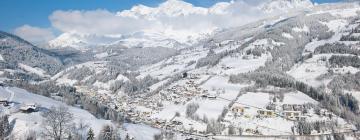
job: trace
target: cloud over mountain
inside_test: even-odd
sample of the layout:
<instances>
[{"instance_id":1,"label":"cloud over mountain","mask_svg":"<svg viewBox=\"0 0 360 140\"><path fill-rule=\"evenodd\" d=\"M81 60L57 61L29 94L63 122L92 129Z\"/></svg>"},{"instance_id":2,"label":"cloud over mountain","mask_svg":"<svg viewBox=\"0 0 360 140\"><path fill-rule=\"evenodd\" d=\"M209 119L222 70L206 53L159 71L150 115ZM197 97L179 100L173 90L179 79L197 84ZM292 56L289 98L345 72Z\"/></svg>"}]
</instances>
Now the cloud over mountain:
<instances>
[{"instance_id":1,"label":"cloud over mountain","mask_svg":"<svg viewBox=\"0 0 360 140\"><path fill-rule=\"evenodd\" d=\"M15 34L30 41L34 43L40 43L48 41L54 39L55 37L51 29L47 28L43 28L35 27L28 25L23 25L23 26L16 28L14 31Z\"/></svg>"},{"instance_id":2,"label":"cloud over mountain","mask_svg":"<svg viewBox=\"0 0 360 140\"><path fill-rule=\"evenodd\" d=\"M53 28L64 33L68 32L82 34L111 35L127 35L139 32L153 32L160 33L166 37L182 42L186 42L190 39L195 39L200 37L201 35L210 33L214 30L243 25L278 12L285 11L291 9L305 8L313 4L308 0L241 0L226 2L219 2L209 7L198 7L181 0L168 0L155 7L151 7L143 5L138 5L134 6L130 9L116 12L111 12L105 9L91 10L86 11L84 10L54 11L49 17L52 27Z\"/></svg>"}]
</instances>

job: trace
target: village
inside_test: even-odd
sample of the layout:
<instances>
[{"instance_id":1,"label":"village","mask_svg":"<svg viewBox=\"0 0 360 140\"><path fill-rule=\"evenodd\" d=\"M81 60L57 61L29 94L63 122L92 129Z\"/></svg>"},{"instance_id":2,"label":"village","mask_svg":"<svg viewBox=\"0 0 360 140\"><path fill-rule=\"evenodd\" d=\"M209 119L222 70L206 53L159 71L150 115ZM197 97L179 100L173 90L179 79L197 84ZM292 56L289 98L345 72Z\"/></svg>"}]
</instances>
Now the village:
<instances>
[{"instance_id":1,"label":"village","mask_svg":"<svg viewBox=\"0 0 360 140\"><path fill-rule=\"evenodd\" d=\"M194 74L190 73L188 76L176 83L162 90L158 94L144 100L133 100L125 105L126 119L134 123L144 123L160 129L171 130L186 134L207 135L206 130L202 129L207 126L201 120L196 120L189 118L185 118L179 115L183 113L177 112L174 114L167 114L167 117L156 117L159 113L165 109L167 105L173 105L184 106L191 101L214 100L228 100L218 95L224 94L222 90L218 89L215 93L209 93L210 90L202 89L197 80L201 79L199 74ZM243 122L237 119L244 120L251 122L258 120L275 119L281 119L286 122L292 124L288 131L280 134L291 134L291 127L299 121L312 121L321 120L330 123L334 123L338 118L332 113L324 109L319 108L315 105L311 103L283 103L281 97L271 95L267 102L266 106L260 107L253 106L248 104L236 101L231 101L231 105L226 109L229 110L224 117L224 119L221 123L225 124L238 122L240 127ZM244 133L241 135L266 135L256 128L257 127L264 127L260 125L255 127L244 128ZM351 130L351 126L345 125L344 126ZM227 132L225 131L220 134L227 134ZM166 101L166 105L162 104ZM205 126L203 127L197 127L198 126Z\"/></svg>"},{"instance_id":2,"label":"village","mask_svg":"<svg viewBox=\"0 0 360 140\"><path fill-rule=\"evenodd\" d=\"M95 92L84 87L77 87L78 92L84 93L93 97L113 108L124 113L125 122L139 124L143 123L159 129L170 130L184 134L205 135L210 135L206 133L206 124L200 120L196 120L186 117L184 120L184 116L180 117L181 113L177 112L174 114L166 114L170 117L164 118L155 116L157 114L165 109L168 104L183 106L187 105L191 101L223 100L231 102L226 109L228 110L220 123L229 128L229 124L235 124L235 126L244 130L240 135L266 135L268 134L261 132L265 130L259 128L263 127L268 129L268 126L260 125L255 125L247 128L245 124L250 122L252 123L260 120L273 119L281 119L292 124L294 124L299 121L313 121L317 119L329 122L333 122L337 119L332 113L324 109L318 108L314 109L315 105L302 103L284 103L283 101L285 97L274 95L267 97L265 106L255 106L238 100L244 95L239 94L236 99L226 99L219 95L225 94L226 91L221 89L211 89L215 91L212 91L202 88L201 84L205 82L201 80L210 78L203 78L200 74L194 73L187 73L182 79L159 91L159 93L148 98L141 97L119 96L113 96L106 94L96 94ZM23 113L30 113L38 111L41 107L36 102L28 103L15 103L8 99L0 99L0 104L5 107L10 108L17 108L10 111L19 111ZM226 129L220 134L209 134L212 135L227 135ZM291 128L287 131L279 134L291 134ZM166 106L163 102L167 102Z\"/></svg>"}]
</instances>

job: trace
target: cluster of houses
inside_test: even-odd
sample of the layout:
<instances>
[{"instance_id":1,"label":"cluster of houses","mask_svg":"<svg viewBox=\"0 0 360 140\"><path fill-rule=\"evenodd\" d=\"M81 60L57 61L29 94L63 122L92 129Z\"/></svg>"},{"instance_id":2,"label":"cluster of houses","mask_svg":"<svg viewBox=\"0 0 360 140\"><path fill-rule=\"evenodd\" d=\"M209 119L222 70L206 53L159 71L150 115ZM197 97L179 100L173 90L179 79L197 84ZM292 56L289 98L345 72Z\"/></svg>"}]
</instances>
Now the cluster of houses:
<instances>
[{"instance_id":1,"label":"cluster of houses","mask_svg":"<svg viewBox=\"0 0 360 140\"><path fill-rule=\"evenodd\" d=\"M270 109L258 109L257 112L257 116L259 117L266 118L270 118L279 116L287 119L295 121L297 120L306 119L306 117L303 113L305 109L305 105L295 104L283 104L280 110ZM236 115L244 115L246 111L246 109L249 109L249 107L236 105L231 108L231 111Z\"/></svg>"},{"instance_id":2,"label":"cluster of houses","mask_svg":"<svg viewBox=\"0 0 360 140\"><path fill-rule=\"evenodd\" d=\"M207 92L207 91L200 88L194 81L195 80L190 79L185 82L185 85L176 85L169 88L164 91L160 91L160 94L165 95L160 98L163 98L165 100L175 102L173 103L178 104L186 101L191 100L191 98L197 95L200 95Z\"/></svg>"},{"instance_id":3,"label":"cluster of houses","mask_svg":"<svg viewBox=\"0 0 360 140\"><path fill-rule=\"evenodd\" d=\"M22 105L21 103L19 110L24 113L30 113L38 111L38 105L35 103L23 103ZM12 102L11 103L8 99L2 98L0 98L0 106L7 107L9 107Z\"/></svg>"}]
</instances>

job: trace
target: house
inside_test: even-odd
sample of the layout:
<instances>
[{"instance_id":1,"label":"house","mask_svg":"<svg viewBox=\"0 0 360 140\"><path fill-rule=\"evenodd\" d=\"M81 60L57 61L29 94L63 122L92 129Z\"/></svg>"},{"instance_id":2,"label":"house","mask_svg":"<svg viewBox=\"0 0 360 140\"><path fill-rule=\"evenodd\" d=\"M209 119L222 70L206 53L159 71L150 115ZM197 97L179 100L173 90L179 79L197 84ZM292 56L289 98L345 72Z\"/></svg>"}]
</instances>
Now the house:
<instances>
[{"instance_id":1,"label":"house","mask_svg":"<svg viewBox=\"0 0 360 140\"><path fill-rule=\"evenodd\" d=\"M235 106L230 110L234 113L240 113L240 114L244 113L245 108L241 106Z\"/></svg>"},{"instance_id":2,"label":"house","mask_svg":"<svg viewBox=\"0 0 360 140\"><path fill-rule=\"evenodd\" d=\"M1 98L0 99L0 105L7 106L9 105L9 103L7 99Z\"/></svg>"},{"instance_id":3,"label":"house","mask_svg":"<svg viewBox=\"0 0 360 140\"><path fill-rule=\"evenodd\" d=\"M155 120L154 124L152 125L157 128L162 128L162 126L164 126L166 122L162 120Z\"/></svg>"},{"instance_id":4,"label":"house","mask_svg":"<svg viewBox=\"0 0 360 140\"><path fill-rule=\"evenodd\" d=\"M208 99L215 100L216 98L216 96L214 95L208 95L208 97L207 95Z\"/></svg>"},{"instance_id":5,"label":"house","mask_svg":"<svg viewBox=\"0 0 360 140\"><path fill-rule=\"evenodd\" d=\"M301 111L284 111L283 113L282 111L282 116L283 116L288 119L293 120L299 120L302 114Z\"/></svg>"},{"instance_id":6,"label":"house","mask_svg":"<svg viewBox=\"0 0 360 140\"><path fill-rule=\"evenodd\" d=\"M201 97L203 98L207 98L207 94L202 94Z\"/></svg>"},{"instance_id":7,"label":"house","mask_svg":"<svg viewBox=\"0 0 360 140\"><path fill-rule=\"evenodd\" d=\"M295 104L283 104L282 107L284 111L303 111L304 110L304 106L303 105Z\"/></svg>"},{"instance_id":8,"label":"house","mask_svg":"<svg viewBox=\"0 0 360 140\"><path fill-rule=\"evenodd\" d=\"M24 104L24 105L20 107L20 110L25 113L29 113L36 112L38 108L36 104L34 103L27 103L29 104Z\"/></svg>"},{"instance_id":9,"label":"house","mask_svg":"<svg viewBox=\"0 0 360 140\"><path fill-rule=\"evenodd\" d=\"M331 112L326 110L327 109L320 109L319 114L321 116L332 116L332 113Z\"/></svg>"},{"instance_id":10,"label":"house","mask_svg":"<svg viewBox=\"0 0 360 140\"><path fill-rule=\"evenodd\" d=\"M177 125L182 125L183 123L179 121L174 120L173 122L172 120L172 124Z\"/></svg>"},{"instance_id":11,"label":"house","mask_svg":"<svg viewBox=\"0 0 360 140\"><path fill-rule=\"evenodd\" d=\"M276 113L272 110L258 110L257 112L260 117L275 117L276 115Z\"/></svg>"},{"instance_id":12,"label":"house","mask_svg":"<svg viewBox=\"0 0 360 140\"><path fill-rule=\"evenodd\" d=\"M292 105L288 104L283 104L282 107L284 111L292 111L293 110Z\"/></svg>"}]
</instances>

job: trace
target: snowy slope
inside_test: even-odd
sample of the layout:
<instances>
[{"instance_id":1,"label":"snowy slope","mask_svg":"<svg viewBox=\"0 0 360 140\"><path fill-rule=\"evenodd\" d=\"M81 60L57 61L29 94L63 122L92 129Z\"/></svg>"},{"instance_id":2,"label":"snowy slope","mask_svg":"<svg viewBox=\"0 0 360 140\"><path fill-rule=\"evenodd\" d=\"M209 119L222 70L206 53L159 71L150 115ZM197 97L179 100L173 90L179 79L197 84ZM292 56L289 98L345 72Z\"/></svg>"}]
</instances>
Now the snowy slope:
<instances>
[{"instance_id":1,"label":"snowy slope","mask_svg":"<svg viewBox=\"0 0 360 140\"><path fill-rule=\"evenodd\" d=\"M310 0L269 0L267 1L269 2L265 3L259 7L262 11L263 10L268 13L272 13L279 12L277 13L283 12L287 12L297 10L308 10L312 8L313 4Z\"/></svg>"},{"instance_id":2,"label":"snowy slope","mask_svg":"<svg viewBox=\"0 0 360 140\"><path fill-rule=\"evenodd\" d=\"M219 2L208 8L195 6L182 0L167 0L156 7L152 7L143 5L137 5L128 10L119 11L112 14L116 17L128 19L140 20L150 24L148 28L145 27L135 31L123 33L109 34L105 34L101 35L97 34L85 34L74 32L65 32L53 40L49 41L49 47L54 48L71 47L80 50L86 50L96 46L119 46L117 45L128 47L155 47L159 46L173 48L182 48L191 46L200 42L218 31L229 27L215 21L217 20L209 19L205 16L239 18L236 12L238 6L252 6L260 12L264 12L257 17L251 17L251 20L265 18L270 18L269 15L276 15L285 13L289 13L291 11L302 11L311 9L313 7L313 3L309 0L268 0L254 3L250 2L238 2L234 1L228 2ZM189 24L187 28L182 26L184 26L186 21L196 20L196 15L208 22L204 23L204 27L200 25L199 27ZM152 28L153 24L162 26L159 27L156 26ZM184 25L180 25L176 22L182 22ZM240 26L238 25L230 25L233 26Z\"/></svg>"},{"instance_id":3,"label":"snowy slope","mask_svg":"<svg viewBox=\"0 0 360 140\"><path fill-rule=\"evenodd\" d=\"M110 37L88 35L66 34L54 42L54 47L79 47L76 49L83 50L92 45L122 45L128 47L152 47L156 46L179 47L177 53L158 61L144 65L138 68L127 69L125 74L116 74L105 80L96 79L88 85L87 81L97 74L104 72L113 72L106 66L112 61L118 61L110 59L114 54L112 49L105 52L96 52L96 61L90 61L69 67L51 78L55 82L75 87L77 91L101 101L123 112L131 122L141 124L125 124L128 133L139 139L152 139L152 135L163 130L201 135L206 131L209 124L204 118L211 120L216 120L225 127L216 135L227 135L229 125L233 125L237 130L241 128L248 131L243 133L250 136L259 135L293 135L291 128L297 124L296 120L287 118L284 114L293 112L301 114L298 119L304 119L308 121L338 121L339 125L335 128L339 131L349 131L353 130L353 125L318 105L320 103L306 94L293 88L275 87L267 85L266 81L250 81L230 83L230 77L240 74L246 75L239 80L245 80L249 74L263 70L275 76L282 75L290 80L299 81L311 86L324 88L324 92L331 94L326 87L333 77L339 75L354 74L360 71L359 67L347 66L341 67L331 66L329 59L333 55L354 56L353 54L320 53L315 51L318 47L327 43L341 42L350 45L357 49L356 43L360 41L340 41L341 36L349 34L358 24L354 17L359 7L346 9L337 8L321 9L307 0L273 0L259 8L267 12L288 12L292 9L308 10L308 12L277 16L239 27L227 29L208 37L205 41L193 44L187 40L187 33L177 35L175 31L143 31L125 36ZM170 0L156 8L139 5L129 10L117 13L120 16L154 19L160 14L168 16L181 16L193 14L202 14L226 12L227 3L222 3L209 9L193 6L182 1ZM148 75L157 81L146 86L140 85L129 86L121 83L119 89L115 91L109 90L116 81L133 82L138 82ZM9 89L17 93L14 100L18 102L26 102L36 100L37 96L15 88ZM95 120L95 127L107 121L95 119L86 112L70 108L80 118ZM39 97L39 103L46 107L62 103ZM45 73L39 69L25 65L20 65L23 70L41 75ZM283 109L283 105L307 106L306 111L298 111ZM79 79L77 73L80 68L87 68L94 72ZM23 128L30 122L24 119L24 114L18 113L13 116L24 120L16 127ZM195 116L187 116L187 109L190 104L200 105L193 114ZM143 88L139 94L125 93L124 86L132 89ZM262 116L259 111L272 111L275 115ZM330 133L329 129L322 132L312 132L313 136ZM238 107L245 108L243 113L236 112L232 109ZM354 95L359 101L358 91L347 91ZM36 122L41 120L37 114L31 114ZM330 73L330 71L334 71L330 76L323 79L318 78ZM201 60L210 60L203 65L198 65ZM9 96L9 92L3 89L5 99ZM129 56L130 59L141 59L138 56L134 57ZM324 114L314 112L319 108ZM182 124L172 124L174 120ZM271 109L273 104L275 108Z\"/></svg>"},{"instance_id":4,"label":"snowy slope","mask_svg":"<svg viewBox=\"0 0 360 140\"><path fill-rule=\"evenodd\" d=\"M64 103L42 96L31 93L25 90L13 87L9 88L10 87L0 87L0 93L1 91L0 98L10 98L13 93L12 101L16 103L13 107L23 104L31 103L35 103L45 108L49 108L53 106L57 107L58 106L65 106L69 107L69 111L74 114L74 122L79 123L81 120L85 123L89 124L97 135L101 128L105 124L110 124L111 122L107 120L98 119L88 112L79 108L68 106ZM39 135L41 132L41 122L42 118L40 114L42 112L37 112L29 114L25 114L20 112L14 112L10 114L10 121L15 120L15 126L12 132L17 136L21 136L31 130L38 130L36 131Z\"/></svg>"}]
</instances>

